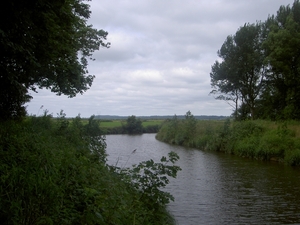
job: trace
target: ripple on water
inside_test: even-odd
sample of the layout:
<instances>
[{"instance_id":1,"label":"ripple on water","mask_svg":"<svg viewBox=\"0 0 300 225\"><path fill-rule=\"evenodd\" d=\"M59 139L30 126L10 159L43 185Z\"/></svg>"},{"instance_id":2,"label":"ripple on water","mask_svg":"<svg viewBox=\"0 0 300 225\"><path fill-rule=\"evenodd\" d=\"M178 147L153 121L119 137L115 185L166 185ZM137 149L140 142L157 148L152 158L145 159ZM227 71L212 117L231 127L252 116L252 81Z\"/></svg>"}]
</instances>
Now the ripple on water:
<instances>
[{"instance_id":1,"label":"ripple on water","mask_svg":"<svg viewBox=\"0 0 300 225\"><path fill-rule=\"evenodd\" d=\"M183 169L179 173L177 179L172 179L166 190L170 192L175 198L175 202L169 204L168 208L180 225L211 224L300 224L300 173L299 169L273 163L260 162L224 154L205 152L199 150L173 146L157 141L154 134L144 134L135 136L123 135L107 135L107 141L108 163L113 164L118 163L123 166L128 166L135 163L152 158L153 160L158 161L162 155L167 155L168 152L173 151L179 154L180 158L178 165ZM133 155L132 151L135 149L137 149Z\"/></svg>"}]
</instances>

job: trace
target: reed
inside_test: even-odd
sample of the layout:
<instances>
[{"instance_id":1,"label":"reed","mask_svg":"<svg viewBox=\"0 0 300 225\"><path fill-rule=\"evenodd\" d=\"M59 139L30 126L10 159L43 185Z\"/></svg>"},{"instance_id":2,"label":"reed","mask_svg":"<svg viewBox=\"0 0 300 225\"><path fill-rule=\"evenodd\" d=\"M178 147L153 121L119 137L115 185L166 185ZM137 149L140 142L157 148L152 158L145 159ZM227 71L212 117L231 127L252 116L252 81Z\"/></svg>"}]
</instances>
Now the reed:
<instances>
[{"instance_id":1,"label":"reed","mask_svg":"<svg viewBox=\"0 0 300 225\"><path fill-rule=\"evenodd\" d=\"M260 160L282 162L292 166L300 165L300 143L299 139L300 135L300 121L276 121L278 122L263 120L235 121L231 120L215 121L197 121L197 127L195 133L189 137L184 137L187 127L184 120L180 121L175 121L174 119L164 123L164 124L156 136L157 139L171 144L176 144L196 148L203 150L219 151Z\"/></svg>"}]
</instances>

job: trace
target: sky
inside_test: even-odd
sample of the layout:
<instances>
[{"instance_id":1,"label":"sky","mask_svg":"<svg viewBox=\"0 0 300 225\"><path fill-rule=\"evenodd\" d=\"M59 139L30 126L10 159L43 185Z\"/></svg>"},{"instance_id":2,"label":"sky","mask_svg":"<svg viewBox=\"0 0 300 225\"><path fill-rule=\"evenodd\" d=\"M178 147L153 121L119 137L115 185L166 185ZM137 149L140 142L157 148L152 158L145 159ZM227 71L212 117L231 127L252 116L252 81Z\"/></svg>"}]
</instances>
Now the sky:
<instances>
[{"instance_id":1,"label":"sky","mask_svg":"<svg viewBox=\"0 0 300 225\"><path fill-rule=\"evenodd\" d=\"M107 40L111 45L110 49L102 48L93 55L94 61L89 62L88 73L96 76L91 88L82 95L78 95L74 98L69 98L65 96L58 96L54 93L44 89L32 94L33 98L27 105L28 115L42 115L45 109L55 117L62 109L68 117L74 117L80 114L81 117L89 117L93 115L145 116L158 115L184 115L188 110L194 115L210 115L227 116L231 115L233 108L222 100L216 100L214 95L210 95L211 90L210 79L211 67L218 58L217 53L228 35L234 35L238 29L246 23L256 23L256 21L265 21L269 15L275 15L281 5L292 5L294 0L164 0L94 0L89 2L92 13L88 23L97 29L102 29L108 32Z\"/></svg>"}]
</instances>

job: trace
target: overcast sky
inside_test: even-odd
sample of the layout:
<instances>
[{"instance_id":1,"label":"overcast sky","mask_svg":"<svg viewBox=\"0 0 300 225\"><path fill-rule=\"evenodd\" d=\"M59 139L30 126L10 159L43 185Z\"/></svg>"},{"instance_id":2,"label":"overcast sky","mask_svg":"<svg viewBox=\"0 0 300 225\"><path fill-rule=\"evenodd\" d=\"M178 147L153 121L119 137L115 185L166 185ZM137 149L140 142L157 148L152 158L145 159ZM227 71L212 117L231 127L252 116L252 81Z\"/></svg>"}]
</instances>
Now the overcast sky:
<instances>
[{"instance_id":1,"label":"overcast sky","mask_svg":"<svg viewBox=\"0 0 300 225\"><path fill-rule=\"evenodd\" d=\"M89 63L89 72L96 76L92 87L85 93L74 98L68 98L64 96L58 96L46 90L39 90L38 94L33 94L33 99L27 106L28 113L39 115L46 109L55 116L62 110L70 117L74 117L80 114L82 118L94 115L146 116L153 115L183 115L189 110L195 115L222 115L229 116L232 112L232 108L223 101L217 100L211 95L210 76L211 67L218 58L217 53L228 35L234 35L238 28L246 23L254 23L258 21L265 21L269 15L275 14L281 5L292 4L294 0L182 0L95 0L90 2L92 14L89 22L95 28L108 31L108 41L112 43L109 49L102 48L94 54L95 61Z\"/></svg>"}]
</instances>

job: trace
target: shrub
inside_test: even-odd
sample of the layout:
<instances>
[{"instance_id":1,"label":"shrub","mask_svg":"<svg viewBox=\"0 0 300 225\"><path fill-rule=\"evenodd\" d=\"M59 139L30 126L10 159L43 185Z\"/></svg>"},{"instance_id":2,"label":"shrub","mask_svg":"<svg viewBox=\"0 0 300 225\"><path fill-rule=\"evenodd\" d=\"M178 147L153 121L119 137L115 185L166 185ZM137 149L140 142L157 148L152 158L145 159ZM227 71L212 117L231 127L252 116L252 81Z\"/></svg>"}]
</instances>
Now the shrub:
<instances>
[{"instance_id":1,"label":"shrub","mask_svg":"<svg viewBox=\"0 0 300 225\"><path fill-rule=\"evenodd\" d=\"M174 201L174 197L170 193L162 191L162 190L169 182L168 176L174 178L177 176L177 172L181 170L178 166L174 165L179 158L179 157L175 152L171 152L168 154L168 158L163 156L159 163L155 163L152 159L147 161L142 162L137 165L133 165L133 168L120 169L118 170L122 177L124 181L134 188L140 195L138 201L144 203L147 207L147 212L151 213L151 212L157 215L164 215L163 217L159 217L152 221L151 220L151 224L163 224L165 220L170 221L173 219L171 217L162 213L165 209L165 207L170 201Z\"/></svg>"},{"instance_id":2,"label":"shrub","mask_svg":"<svg viewBox=\"0 0 300 225\"><path fill-rule=\"evenodd\" d=\"M233 122L229 120L223 121L197 121L197 128L192 136L188 138L185 137L186 132L181 132L185 130L185 125L183 121L177 121L176 129L172 129L174 126L174 121L171 120L164 123L157 135L157 139L163 141L174 144L198 148L204 150L222 151L231 154L235 154L244 157L248 157L263 160L273 160L285 163L291 165L300 165L300 159L299 155L300 143L299 139L300 135L299 122L295 121L274 122L258 120L238 121Z\"/></svg>"},{"instance_id":3,"label":"shrub","mask_svg":"<svg viewBox=\"0 0 300 225\"><path fill-rule=\"evenodd\" d=\"M259 145L259 138L256 136L252 136L247 138L246 138L237 141L234 149L234 153L237 155L245 157L254 158L256 155L256 149Z\"/></svg>"},{"instance_id":4,"label":"shrub","mask_svg":"<svg viewBox=\"0 0 300 225\"><path fill-rule=\"evenodd\" d=\"M155 204L148 204L169 195L157 191L155 196L144 193L142 180L136 180L135 183L126 182L122 174L117 173L105 164L106 159L105 148L105 140L97 123L92 116L88 122L83 124L79 116L70 121L66 119L65 114L61 112L58 119L54 120L46 113L41 117L31 117L22 122L8 121L0 124L0 218L1 224L101 224L153 224L156 219L163 224L172 224L171 217L167 212L164 204L160 204L158 212ZM146 171L150 170L154 165L145 164L143 170ZM165 167L165 171L173 168ZM153 173L154 180L157 173Z\"/></svg>"}]
</instances>

